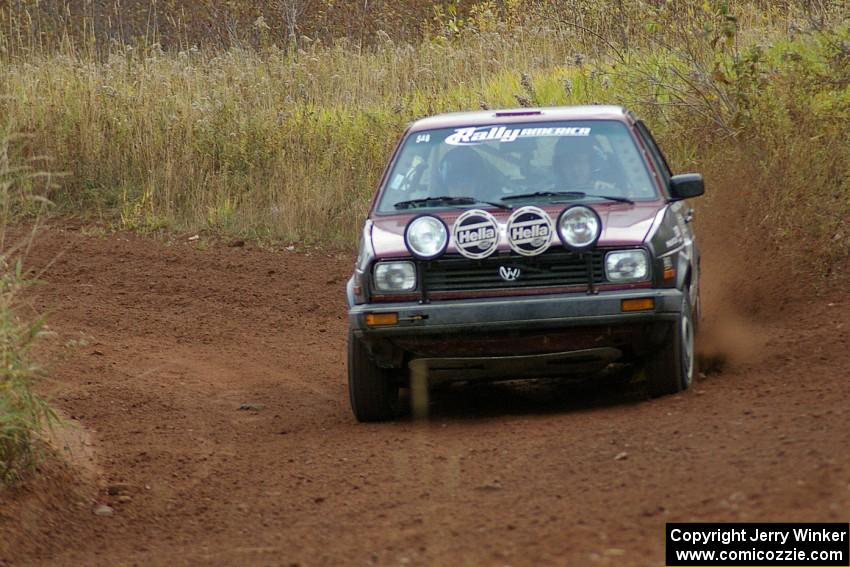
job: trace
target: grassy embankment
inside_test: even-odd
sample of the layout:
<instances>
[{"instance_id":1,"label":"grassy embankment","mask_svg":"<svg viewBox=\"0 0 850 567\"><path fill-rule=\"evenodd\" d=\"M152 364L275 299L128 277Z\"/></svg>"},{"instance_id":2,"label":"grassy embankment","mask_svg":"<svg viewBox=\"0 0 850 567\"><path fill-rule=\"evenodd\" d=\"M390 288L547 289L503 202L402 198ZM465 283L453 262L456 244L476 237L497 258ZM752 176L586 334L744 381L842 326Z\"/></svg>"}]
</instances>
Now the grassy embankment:
<instances>
[{"instance_id":1,"label":"grassy embankment","mask_svg":"<svg viewBox=\"0 0 850 567\"><path fill-rule=\"evenodd\" d=\"M23 315L19 303L21 293L32 281L23 270L22 259L29 241L12 242L7 238L6 227L17 212L26 211L37 215L43 208L43 201L33 198L33 185L38 176L29 169L11 162L9 149L11 136L0 122L0 489L25 477L37 462L44 445L42 435L46 426L55 420L55 416L44 400L34 392L34 386L41 374L39 367L33 362L29 352L43 330L43 320Z\"/></svg>"},{"instance_id":2,"label":"grassy embankment","mask_svg":"<svg viewBox=\"0 0 850 567\"><path fill-rule=\"evenodd\" d=\"M465 109L604 102L625 104L648 119L677 170L701 170L707 175L710 194L700 204L706 210L716 198L733 199L741 208L734 221L744 233L769 242L785 260L826 272L834 260L846 261L850 237L850 133L850 28L841 7L816 13L788 4L781 9L762 3L665 4L651 11L644 3L621 1L617 13L603 12L592 3L579 3L585 13L560 12L552 3L514 0L502 12L486 1L464 18L445 12L429 24L436 31L417 44L395 43L384 33L366 50L343 41L333 46L301 38L299 51L274 47L161 51L158 46L133 48L118 44L97 56L67 42L55 49L26 48L26 27L0 37L7 54L0 59L0 114L9 115L31 138L31 146L53 157L53 169L69 172L60 189L50 195L62 212L101 217L116 225L139 230L202 230L270 239L348 244L353 242L384 163L407 121L435 112Z\"/></svg>"}]
</instances>

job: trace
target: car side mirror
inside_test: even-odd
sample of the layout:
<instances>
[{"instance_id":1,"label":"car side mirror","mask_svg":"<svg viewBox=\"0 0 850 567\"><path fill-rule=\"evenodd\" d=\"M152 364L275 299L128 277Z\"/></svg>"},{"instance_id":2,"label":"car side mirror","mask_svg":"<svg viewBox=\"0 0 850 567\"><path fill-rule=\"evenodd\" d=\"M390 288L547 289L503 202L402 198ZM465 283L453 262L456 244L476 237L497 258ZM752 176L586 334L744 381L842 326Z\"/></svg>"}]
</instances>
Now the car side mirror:
<instances>
[{"instance_id":1,"label":"car side mirror","mask_svg":"<svg viewBox=\"0 0 850 567\"><path fill-rule=\"evenodd\" d=\"M669 185L670 193L674 200L681 200L701 196L705 192L703 176L698 173L688 173L686 174L675 175L671 177Z\"/></svg>"}]
</instances>

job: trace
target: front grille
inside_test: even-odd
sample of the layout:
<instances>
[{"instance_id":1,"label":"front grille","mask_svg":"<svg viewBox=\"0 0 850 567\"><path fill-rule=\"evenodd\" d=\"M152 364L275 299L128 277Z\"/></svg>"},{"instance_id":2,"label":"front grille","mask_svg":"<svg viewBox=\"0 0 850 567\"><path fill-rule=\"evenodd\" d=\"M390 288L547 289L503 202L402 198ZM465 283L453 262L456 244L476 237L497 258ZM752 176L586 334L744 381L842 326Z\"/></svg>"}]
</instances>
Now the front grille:
<instances>
[{"instance_id":1,"label":"front grille","mask_svg":"<svg viewBox=\"0 0 850 567\"><path fill-rule=\"evenodd\" d=\"M583 255L561 250L551 250L538 256L530 257L497 254L482 260L472 260L458 255L445 256L436 260L422 262L422 275L425 291L429 292L554 287L589 285L588 269L586 256L590 254L594 283L601 283L604 278L604 251L594 251ZM519 277L512 281L507 281L499 274L502 267L507 270L520 269Z\"/></svg>"}]
</instances>

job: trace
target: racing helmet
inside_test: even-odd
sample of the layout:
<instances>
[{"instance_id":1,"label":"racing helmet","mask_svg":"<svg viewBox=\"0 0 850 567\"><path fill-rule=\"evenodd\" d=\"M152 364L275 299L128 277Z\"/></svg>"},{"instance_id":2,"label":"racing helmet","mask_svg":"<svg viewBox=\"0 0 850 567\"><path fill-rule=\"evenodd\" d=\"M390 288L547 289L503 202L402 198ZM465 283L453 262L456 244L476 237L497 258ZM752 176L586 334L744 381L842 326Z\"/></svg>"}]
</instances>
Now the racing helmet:
<instances>
[{"instance_id":1,"label":"racing helmet","mask_svg":"<svg viewBox=\"0 0 850 567\"><path fill-rule=\"evenodd\" d=\"M562 181L570 180L580 171L588 175L598 169L597 159L598 155L592 140L586 137L564 136L557 141L554 148L552 162L552 167L556 176Z\"/></svg>"},{"instance_id":2,"label":"racing helmet","mask_svg":"<svg viewBox=\"0 0 850 567\"><path fill-rule=\"evenodd\" d=\"M453 189L460 188L467 188L473 191L476 195L468 195L473 196L479 195L485 184L483 180L487 178L487 163L474 149L467 147L457 147L450 150L441 159L437 169L438 184L451 194Z\"/></svg>"}]
</instances>

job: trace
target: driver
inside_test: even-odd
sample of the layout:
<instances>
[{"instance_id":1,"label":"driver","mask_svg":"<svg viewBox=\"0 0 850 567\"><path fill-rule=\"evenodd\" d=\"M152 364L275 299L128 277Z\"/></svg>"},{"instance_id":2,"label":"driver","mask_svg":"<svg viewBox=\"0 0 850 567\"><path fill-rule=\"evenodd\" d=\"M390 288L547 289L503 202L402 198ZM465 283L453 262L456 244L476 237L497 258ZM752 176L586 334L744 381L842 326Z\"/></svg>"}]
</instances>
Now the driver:
<instances>
[{"instance_id":1,"label":"driver","mask_svg":"<svg viewBox=\"0 0 850 567\"><path fill-rule=\"evenodd\" d=\"M452 149L443 156L438 167L438 177L441 188L445 190L447 195L454 197L468 197L476 199L484 199L487 188L487 163L476 151L468 147L458 147Z\"/></svg>"},{"instance_id":2,"label":"driver","mask_svg":"<svg viewBox=\"0 0 850 567\"><path fill-rule=\"evenodd\" d=\"M595 148L586 138L568 137L562 137L555 145L553 157L553 167L556 183L556 190L580 191L590 193L595 193L601 191L609 192L615 188L612 184L599 180L595 174L594 164L596 152Z\"/></svg>"}]
</instances>

